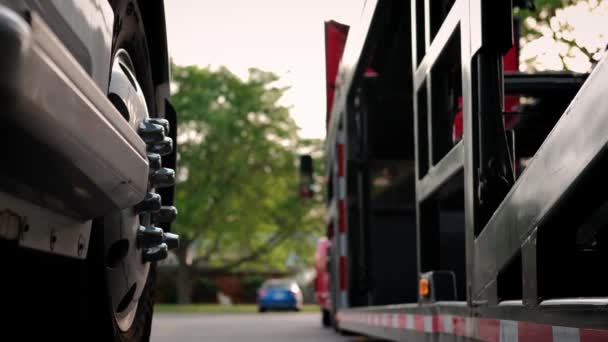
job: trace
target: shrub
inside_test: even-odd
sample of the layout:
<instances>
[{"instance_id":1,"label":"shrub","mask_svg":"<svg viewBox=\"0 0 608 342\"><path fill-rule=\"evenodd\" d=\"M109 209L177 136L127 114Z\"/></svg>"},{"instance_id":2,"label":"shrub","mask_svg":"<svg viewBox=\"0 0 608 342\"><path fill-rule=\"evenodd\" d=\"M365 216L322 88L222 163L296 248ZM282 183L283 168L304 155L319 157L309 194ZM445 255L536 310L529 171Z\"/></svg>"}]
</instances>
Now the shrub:
<instances>
[{"instance_id":1,"label":"shrub","mask_svg":"<svg viewBox=\"0 0 608 342\"><path fill-rule=\"evenodd\" d=\"M155 293L155 302L160 303L173 304L177 303L177 292L175 278L174 274L158 272L157 275Z\"/></svg>"},{"instance_id":2,"label":"shrub","mask_svg":"<svg viewBox=\"0 0 608 342\"><path fill-rule=\"evenodd\" d=\"M257 292L260 287L265 280L265 278L257 275L250 276L246 276L242 279L241 283L243 288L243 300L246 302L256 302L257 298Z\"/></svg>"},{"instance_id":3,"label":"shrub","mask_svg":"<svg viewBox=\"0 0 608 342\"><path fill-rule=\"evenodd\" d=\"M206 303L213 303L217 302L217 297L218 288L213 282L206 278L201 277L195 281L193 288L192 299L193 302Z\"/></svg>"}]
</instances>

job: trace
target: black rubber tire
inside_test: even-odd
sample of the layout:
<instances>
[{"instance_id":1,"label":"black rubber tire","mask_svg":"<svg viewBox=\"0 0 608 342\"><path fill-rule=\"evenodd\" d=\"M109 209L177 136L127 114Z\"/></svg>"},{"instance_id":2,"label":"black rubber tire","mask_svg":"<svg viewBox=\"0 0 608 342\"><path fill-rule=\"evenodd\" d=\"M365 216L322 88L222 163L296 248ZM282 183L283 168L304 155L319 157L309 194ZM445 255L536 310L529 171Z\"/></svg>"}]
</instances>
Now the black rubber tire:
<instances>
[{"instance_id":1,"label":"black rubber tire","mask_svg":"<svg viewBox=\"0 0 608 342\"><path fill-rule=\"evenodd\" d=\"M137 309L133 323L128 331L121 331L116 322L109 294L108 282L105 276L104 248L103 243L104 231L109 228L103 225L103 218L95 221L92 232L91 241L86 267L87 292L83 294L86 301L90 303L87 318L82 324L89 331L95 331L103 337L102 341L131 342L148 341L150 337L153 312L153 304L156 275L156 264L151 264L147 280L143 291L140 297Z\"/></svg>"},{"instance_id":2,"label":"black rubber tire","mask_svg":"<svg viewBox=\"0 0 608 342\"><path fill-rule=\"evenodd\" d=\"M330 311L326 309L321 309L321 320L323 327L330 327L332 326L332 322L331 315Z\"/></svg>"},{"instance_id":3,"label":"black rubber tire","mask_svg":"<svg viewBox=\"0 0 608 342\"><path fill-rule=\"evenodd\" d=\"M112 45L112 57L120 49L125 49L128 53L134 63L135 73L138 81L146 98L149 113L151 117L157 117L156 112L156 100L153 81L152 80L152 69L146 34L138 4L138 0L110 0L110 4L114 10L115 16L114 35Z\"/></svg>"},{"instance_id":4,"label":"black rubber tire","mask_svg":"<svg viewBox=\"0 0 608 342\"><path fill-rule=\"evenodd\" d=\"M104 273L106 251L108 246L104 246L104 234L110 229L117 228L104 226L104 219L99 219L94 223L89 254L89 269L96 274L89 279L97 278L96 282L92 284L93 290L88 294L96 297L95 308L100 314L96 320L87 322L93 331L103 332L104 341L129 342L146 341L150 339L154 299L154 290L156 278L156 265L152 262L144 289L141 294L133 323L128 330L122 331L116 322L109 294L108 284ZM145 96L150 117L156 117L155 97L148 45L140 9L137 0L111 0L110 2L115 14L114 36L112 46L112 57L121 49L126 50L132 60L136 78Z\"/></svg>"},{"instance_id":5,"label":"black rubber tire","mask_svg":"<svg viewBox=\"0 0 608 342\"><path fill-rule=\"evenodd\" d=\"M258 312L263 313L264 313L268 310L266 308L262 307L258 307Z\"/></svg>"}]
</instances>

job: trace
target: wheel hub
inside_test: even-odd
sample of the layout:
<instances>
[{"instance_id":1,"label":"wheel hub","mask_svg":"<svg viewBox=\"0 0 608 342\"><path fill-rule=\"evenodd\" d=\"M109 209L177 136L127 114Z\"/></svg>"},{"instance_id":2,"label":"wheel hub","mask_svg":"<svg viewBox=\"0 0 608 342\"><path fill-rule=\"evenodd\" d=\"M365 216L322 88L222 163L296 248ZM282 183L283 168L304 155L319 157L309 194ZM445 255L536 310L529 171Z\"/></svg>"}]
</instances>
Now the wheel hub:
<instances>
[{"instance_id":1,"label":"wheel hub","mask_svg":"<svg viewBox=\"0 0 608 342\"><path fill-rule=\"evenodd\" d=\"M169 222L175 218L177 211L174 207L162 207L161 196L154 191L159 188L173 186L175 181L175 171L162 167L162 155L170 154L173 149L173 140L166 136L170 128L167 120L150 118L144 94L136 78L132 61L125 50L118 50L113 62L109 89L109 98L117 109L137 132L146 144L150 170L149 175L149 192L143 200L133 208L127 209L105 219L108 223L105 236L106 264L106 276L110 293L112 306L119 328L124 331L128 330L132 324L137 310L138 302L147 280L151 261L155 262L166 258L169 249L177 248L179 241L178 235L163 232L161 228L155 227L153 223Z\"/></svg>"}]
</instances>

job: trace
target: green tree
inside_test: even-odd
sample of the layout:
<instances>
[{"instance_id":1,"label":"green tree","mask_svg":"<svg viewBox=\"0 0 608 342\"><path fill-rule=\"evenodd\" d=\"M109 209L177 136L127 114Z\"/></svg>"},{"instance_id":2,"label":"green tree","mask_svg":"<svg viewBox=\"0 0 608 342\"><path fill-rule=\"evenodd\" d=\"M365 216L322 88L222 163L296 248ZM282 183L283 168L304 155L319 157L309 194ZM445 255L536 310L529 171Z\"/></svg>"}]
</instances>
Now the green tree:
<instances>
[{"instance_id":1,"label":"green tree","mask_svg":"<svg viewBox=\"0 0 608 342\"><path fill-rule=\"evenodd\" d=\"M608 14L608 1L594 0L534 0L534 9L517 9L515 14L522 20L522 36L521 67L526 71L561 70L571 70L581 72L589 72L604 54L608 37L608 29L604 23Z\"/></svg>"},{"instance_id":2,"label":"green tree","mask_svg":"<svg viewBox=\"0 0 608 342\"><path fill-rule=\"evenodd\" d=\"M317 201L306 201L298 197L297 159L300 148L320 145L320 142L303 141L298 138L296 125L289 114L289 109L277 104L285 89L276 87L277 78L274 74L250 68L248 79L242 80L223 67L218 70L174 66L173 71L176 92L171 99L179 115L178 140L178 183L176 189L176 202L180 212L174 226L181 237L181 246L176 252L179 262L177 285L179 303L190 302L195 269L200 273L231 270L239 267L285 269L284 260L291 252L308 259L315 242L309 240L322 228L322 214Z\"/></svg>"}]
</instances>

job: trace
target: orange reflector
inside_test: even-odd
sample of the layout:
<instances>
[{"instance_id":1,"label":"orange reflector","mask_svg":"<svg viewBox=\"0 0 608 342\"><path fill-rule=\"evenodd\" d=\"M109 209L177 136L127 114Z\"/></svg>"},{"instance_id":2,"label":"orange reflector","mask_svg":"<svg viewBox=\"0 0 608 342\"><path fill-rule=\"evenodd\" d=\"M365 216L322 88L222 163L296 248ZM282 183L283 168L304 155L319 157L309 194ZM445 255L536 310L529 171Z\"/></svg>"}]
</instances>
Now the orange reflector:
<instances>
[{"instance_id":1,"label":"orange reflector","mask_svg":"<svg viewBox=\"0 0 608 342\"><path fill-rule=\"evenodd\" d=\"M420 296L425 297L427 297L428 296L430 291L429 288L429 280L426 278L421 278L419 282L419 292Z\"/></svg>"}]
</instances>

